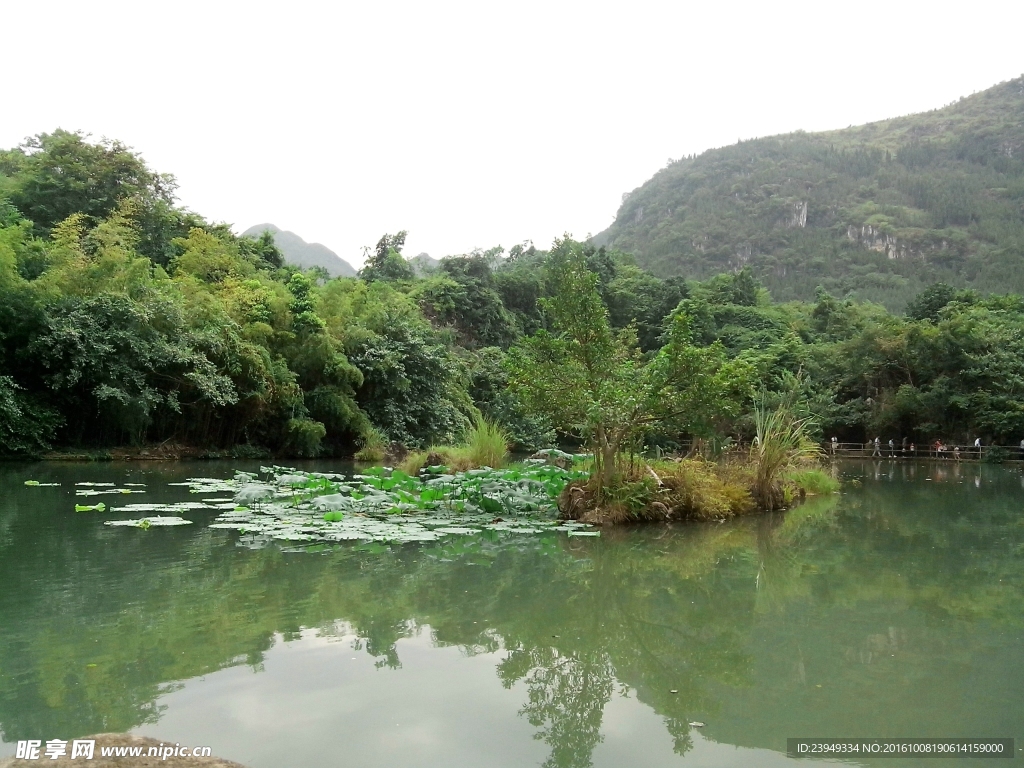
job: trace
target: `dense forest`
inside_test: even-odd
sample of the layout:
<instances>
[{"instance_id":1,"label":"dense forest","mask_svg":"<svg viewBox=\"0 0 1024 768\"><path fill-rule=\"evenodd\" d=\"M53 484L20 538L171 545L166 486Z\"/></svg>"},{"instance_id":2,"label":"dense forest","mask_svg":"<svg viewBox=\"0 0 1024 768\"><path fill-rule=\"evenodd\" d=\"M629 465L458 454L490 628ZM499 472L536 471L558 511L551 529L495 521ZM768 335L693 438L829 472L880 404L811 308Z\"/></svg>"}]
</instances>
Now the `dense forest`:
<instances>
[{"instance_id":1,"label":"dense forest","mask_svg":"<svg viewBox=\"0 0 1024 768\"><path fill-rule=\"evenodd\" d=\"M819 285L837 297L872 301L901 312L916 294L935 281L986 292L1024 291L1024 78L1017 78L933 111L830 132L792 134L745 141L672 162L624 199L612 227L594 238L594 243L634 254L642 267L658 275L704 279L720 272L749 268L779 299L812 300Z\"/></svg>"},{"instance_id":2,"label":"dense forest","mask_svg":"<svg viewBox=\"0 0 1024 768\"><path fill-rule=\"evenodd\" d=\"M135 152L115 141L91 142L81 135L58 130L0 154L0 449L6 455L40 455L51 449L172 442L242 455L348 455L373 436L415 447L456 441L480 414L505 427L519 449L536 449L567 437L509 388L516 351L551 324L551 269L559 248L582 248L612 329L624 330L650 360L683 327L687 342L753 372L746 395L791 402L814 417L819 430L853 441L882 435L1016 443L1024 434L1024 298L986 295L955 283L924 283L900 317L875 304L835 295L824 278L812 301L776 303L756 265L695 281L655 277L626 252L563 239L552 252L520 245L453 256L417 271L402 254L406 233L385 234L374 247L358 277L331 278L322 268L305 270L287 263L271 236L243 237L176 204L174 177L154 172ZM750 412L691 426L690 434L649 431L646 443L669 450L691 436L720 442L750 436ZM1010 153L991 173L1015 174L1020 161ZM1009 185L997 208L1018 195Z\"/></svg>"}]
</instances>

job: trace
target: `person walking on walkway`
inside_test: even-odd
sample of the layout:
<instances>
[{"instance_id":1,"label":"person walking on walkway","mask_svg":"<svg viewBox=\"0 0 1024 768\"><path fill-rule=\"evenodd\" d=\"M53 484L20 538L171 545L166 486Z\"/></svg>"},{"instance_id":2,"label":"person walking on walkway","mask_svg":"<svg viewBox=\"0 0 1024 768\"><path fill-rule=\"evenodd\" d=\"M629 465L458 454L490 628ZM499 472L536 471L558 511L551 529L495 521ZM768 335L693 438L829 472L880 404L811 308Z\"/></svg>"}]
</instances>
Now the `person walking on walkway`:
<instances>
[{"instance_id":1,"label":"person walking on walkway","mask_svg":"<svg viewBox=\"0 0 1024 768\"><path fill-rule=\"evenodd\" d=\"M880 437L876 437L873 442L873 450L872 457L877 456L881 457L880 446Z\"/></svg>"},{"instance_id":2,"label":"person walking on walkway","mask_svg":"<svg viewBox=\"0 0 1024 768\"><path fill-rule=\"evenodd\" d=\"M838 444L837 437L833 436L830 442L830 448L832 456L836 456L837 452L837 448ZM1024 448L1024 440L1022 440L1022 448Z\"/></svg>"},{"instance_id":3,"label":"person walking on walkway","mask_svg":"<svg viewBox=\"0 0 1024 768\"><path fill-rule=\"evenodd\" d=\"M974 447L980 461L981 458L982 450L982 444L979 436L974 442Z\"/></svg>"},{"instance_id":4,"label":"person walking on walkway","mask_svg":"<svg viewBox=\"0 0 1024 768\"><path fill-rule=\"evenodd\" d=\"M890 458L895 458L895 444L894 439L890 438L888 442L888 446L890 453Z\"/></svg>"},{"instance_id":5,"label":"person walking on walkway","mask_svg":"<svg viewBox=\"0 0 1024 768\"><path fill-rule=\"evenodd\" d=\"M1023 461L1024 459L1024 439L1022 439L1020 443L1020 457Z\"/></svg>"}]
</instances>

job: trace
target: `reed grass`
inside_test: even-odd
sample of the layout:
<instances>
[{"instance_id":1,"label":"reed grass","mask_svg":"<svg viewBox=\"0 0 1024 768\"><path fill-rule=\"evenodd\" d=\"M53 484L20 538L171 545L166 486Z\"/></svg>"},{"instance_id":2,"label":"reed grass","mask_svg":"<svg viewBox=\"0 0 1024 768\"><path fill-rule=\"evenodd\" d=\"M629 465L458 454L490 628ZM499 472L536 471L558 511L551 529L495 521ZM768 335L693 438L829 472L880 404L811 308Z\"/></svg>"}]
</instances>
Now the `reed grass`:
<instances>
[{"instance_id":1,"label":"reed grass","mask_svg":"<svg viewBox=\"0 0 1024 768\"><path fill-rule=\"evenodd\" d=\"M488 466L494 468L500 468L504 463L512 440L508 432L496 422L492 422L482 417L478 417L473 426L467 433L464 447L468 453L469 459L478 466Z\"/></svg>"},{"instance_id":2,"label":"reed grass","mask_svg":"<svg viewBox=\"0 0 1024 768\"><path fill-rule=\"evenodd\" d=\"M511 439L506 430L497 424L479 416L465 435L463 443L453 446L431 446L425 450L411 451L398 467L404 472L414 476L425 466L443 465L453 472L482 467L501 468L505 464Z\"/></svg>"},{"instance_id":3,"label":"reed grass","mask_svg":"<svg viewBox=\"0 0 1024 768\"><path fill-rule=\"evenodd\" d=\"M810 436L811 419L807 418L797 418L785 404L769 411L762 399L755 403L755 420L756 434L750 453L755 475L753 489L754 494L761 506L770 511L785 505L785 493L781 481L785 472L820 458L822 449Z\"/></svg>"}]
</instances>

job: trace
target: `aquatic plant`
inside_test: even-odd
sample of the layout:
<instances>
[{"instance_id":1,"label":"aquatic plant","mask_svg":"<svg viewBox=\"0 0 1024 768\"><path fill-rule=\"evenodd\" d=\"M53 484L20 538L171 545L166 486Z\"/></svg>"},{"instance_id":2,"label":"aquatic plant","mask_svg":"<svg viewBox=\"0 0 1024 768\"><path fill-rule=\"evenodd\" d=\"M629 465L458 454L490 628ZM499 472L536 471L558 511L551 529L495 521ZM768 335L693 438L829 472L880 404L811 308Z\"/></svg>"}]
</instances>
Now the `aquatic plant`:
<instances>
[{"instance_id":1,"label":"aquatic plant","mask_svg":"<svg viewBox=\"0 0 1024 768\"><path fill-rule=\"evenodd\" d=\"M229 491L233 497L163 504L136 504L113 508L113 512L185 513L210 509L220 512L210 528L241 531L245 547L261 547L272 541L293 542L301 546L344 541L385 542L435 542L454 536L500 536L557 532L575 535L593 535L587 523L559 521L555 500L567 483L588 476L584 470L554 466L539 458L506 469L483 468L451 473L446 466L433 465L414 475L395 469L376 467L350 477L341 474L305 472L285 467L262 467L259 474L238 472L233 479L194 478L174 485L187 486L193 494L222 494ZM187 524L183 517L158 516L107 521L108 525L145 527Z\"/></svg>"},{"instance_id":2,"label":"aquatic plant","mask_svg":"<svg viewBox=\"0 0 1024 768\"><path fill-rule=\"evenodd\" d=\"M131 520L117 520L105 521L104 525L122 527L135 527L143 529L147 529L151 527L167 527L193 524L193 521L178 517L162 516L155 516Z\"/></svg>"}]
</instances>

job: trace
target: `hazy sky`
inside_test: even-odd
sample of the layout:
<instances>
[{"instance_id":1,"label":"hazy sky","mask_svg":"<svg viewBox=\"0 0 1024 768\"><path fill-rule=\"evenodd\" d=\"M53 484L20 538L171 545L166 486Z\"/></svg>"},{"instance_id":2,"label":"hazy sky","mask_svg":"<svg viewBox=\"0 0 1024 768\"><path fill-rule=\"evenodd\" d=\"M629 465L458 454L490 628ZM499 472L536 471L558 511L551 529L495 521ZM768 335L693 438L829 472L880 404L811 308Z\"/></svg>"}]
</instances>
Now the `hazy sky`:
<instances>
[{"instance_id":1,"label":"hazy sky","mask_svg":"<svg viewBox=\"0 0 1024 768\"><path fill-rule=\"evenodd\" d=\"M930 109L1024 73L1024 2L699 2L407 2L108 2L78 0L71 2L4 2L1 51L6 87L0 110L0 146L13 147L29 135L60 127L123 140L140 152L155 169L177 175L181 202L209 218L232 223L237 231L267 220L330 247L352 262L383 233L408 229L407 256L426 251L435 257L530 239L543 246L564 231L581 237L609 226L624 193L640 185L670 159L748 138L801 129L829 129Z\"/></svg>"}]
</instances>

